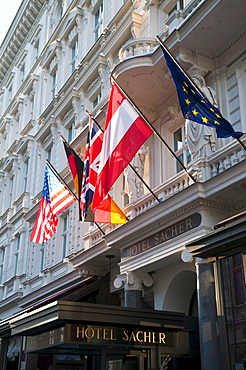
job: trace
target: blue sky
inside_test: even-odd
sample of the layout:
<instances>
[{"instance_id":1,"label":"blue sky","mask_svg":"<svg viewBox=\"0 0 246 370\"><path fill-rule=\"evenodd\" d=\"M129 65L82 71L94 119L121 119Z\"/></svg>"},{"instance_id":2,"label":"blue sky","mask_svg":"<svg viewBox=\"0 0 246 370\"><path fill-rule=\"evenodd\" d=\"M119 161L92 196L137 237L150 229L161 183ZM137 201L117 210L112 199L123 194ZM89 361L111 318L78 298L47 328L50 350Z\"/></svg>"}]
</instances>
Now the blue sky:
<instances>
[{"instance_id":1,"label":"blue sky","mask_svg":"<svg viewBox=\"0 0 246 370\"><path fill-rule=\"evenodd\" d=\"M0 16L0 44L1 44L13 20L20 5L22 1L23 0L10 0L4 1L2 0Z\"/></svg>"}]
</instances>

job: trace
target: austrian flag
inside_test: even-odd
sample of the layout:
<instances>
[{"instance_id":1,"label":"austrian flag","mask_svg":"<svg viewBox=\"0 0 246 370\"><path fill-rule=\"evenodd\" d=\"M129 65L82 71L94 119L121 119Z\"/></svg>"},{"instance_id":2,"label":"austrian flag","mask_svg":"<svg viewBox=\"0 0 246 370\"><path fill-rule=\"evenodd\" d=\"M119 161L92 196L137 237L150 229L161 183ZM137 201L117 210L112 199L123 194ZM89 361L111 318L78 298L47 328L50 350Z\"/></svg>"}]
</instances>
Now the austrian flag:
<instances>
[{"instance_id":1,"label":"austrian flag","mask_svg":"<svg viewBox=\"0 0 246 370\"><path fill-rule=\"evenodd\" d=\"M102 149L100 159L100 165L95 190L92 206L92 209L95 210L106 196L114 183L126 167L131 161L144 142L149 138L153 131L139 115L133 107L124 96L116 85L114 83L111 88L110 98L108 106Z\"/></svg>"}]
</instances>

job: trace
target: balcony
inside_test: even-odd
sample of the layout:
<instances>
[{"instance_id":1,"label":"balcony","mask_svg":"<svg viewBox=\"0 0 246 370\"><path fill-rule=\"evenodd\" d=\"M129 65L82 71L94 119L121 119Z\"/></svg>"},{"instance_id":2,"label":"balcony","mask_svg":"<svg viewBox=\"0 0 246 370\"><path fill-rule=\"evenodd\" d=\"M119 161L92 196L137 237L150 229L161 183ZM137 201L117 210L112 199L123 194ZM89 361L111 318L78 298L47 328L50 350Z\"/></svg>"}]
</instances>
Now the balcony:
<instances>
[{"instance_id":1,"label":"balcony","mask_svg":"<svg viewBox=\"0 0 246 370\"><path fill-rule=\"evenodd\" d=\"M132 57L144 55L153 53L153 52L156 48L158 45L157 40L153 38L149 38L145 37L147 38L139 38L131 40L130 40L123 45L119 52L119 59L121 63L124 60Z\"/></svg>"},{"instance_id":2,"label":"balcony","mask_svg":"<svg viewBox=\"0 0 246 370\"><path fill-rule=\"evenodd\" d=\"M225 205L229 208L238 207L245 201L246 189L245 173L235 166L246 160L246 152L235 139L230 143L219 149L208 158L200 159L193 163L189 169L200 184L204 184L203 192L206 193L207 180L211 180L226 171L234 167L234 171L230 175L226 173L222 180L218 180L217 185L211 190L207 191L211 193L207 199L215 204L219 204L224 199L226 199ZM158 186L152 190L158 198L163 202L179 193L192 184L193 182L184 170ZM136 202L130 204L123 209L127 216L130 220L146 212L158 204L156 199L149 192ZM91 227L89 231L84 237L87 249L101 242L103 238L101 231L95 227ZM103 224L99 224L106 235L121 226L117 225ZM236 191L234 194L234 180L237 181ZM246 145L246 137L241 141ZM190 202L188 198L187 203Z\"/></svg>"}]
</instances>

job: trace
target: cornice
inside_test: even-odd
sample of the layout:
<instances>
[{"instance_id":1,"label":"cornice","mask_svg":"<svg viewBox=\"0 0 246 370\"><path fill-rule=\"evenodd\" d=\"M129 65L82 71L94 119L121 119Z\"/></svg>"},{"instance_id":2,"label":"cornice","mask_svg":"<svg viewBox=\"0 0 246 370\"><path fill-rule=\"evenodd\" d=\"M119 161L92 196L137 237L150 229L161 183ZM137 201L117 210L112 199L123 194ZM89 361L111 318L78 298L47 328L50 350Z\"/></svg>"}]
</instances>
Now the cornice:
<instances>
[{"instance_id":1,"label":"cornice","mask_svg":"<svg viewBox=\"0 0 246 370\"><path fill-rule=\"evenodd\" d=\"M24 307L33 303L33 302L37 302L38 298L42 297L42 299L46 299L53 294L57 294L60 290L65 289L79 282L81 282L81 275L80 277L78 271L74 270L73 271L68 273L61 277L49 283L49 289L47 289L47 284L42 285L39 289L32 291L32 292L22 296L22 298L19 302L19 307ZM34 278L30 279L30 278L25 281L24 283L25 287L27 284L30 285L36 281L39 277L35 276Z\"/></svg>"},{"instance_id":2,"label":"cornice","mask_svg":"<svg viewBox=\"0 0 246 370\"><path fill-rule=\"evenodd\" d=\"M38 17L41 10L43 6L48 0L30 0L28 1L24 1L19 10L0 48L0 83L2 82L8 71L11 67L18 52L21 48L25 41L35 21Z\"/></svg>"},{"instance_id":3,"label":"cornice","mask_svg":"<svg viewBox=\"0 0 246 370\"><path fill-rule=\"evenodd\" d=\"M16 303L16 301L22 297L23 293L21 292L17 292L13 294L8 296L8 297L3 300L0 301L0 307L4 307L4 310L8 308L8 306L13 307L13 303L17 304Z\"/></svg>"},{"instance_id":4,"label":"cornice","mask_svg":"<svg viewBox=\"0 0 246 370\"><path fill-rule=\"evenodd\" d=\"M221 50L220 49L219 53L215 54L215 58L217 58L218 59L230 49L242 39L246 36L246 29L243 31L228 44Z\"/></svg>"},{"instance_id":5,"label":"cornice","mask_svg":"<svg viewBox=\"0 0 246 370\"><path fill-rule=\"evenodd\" d=\"M104 236L104 238L109 246L117 245L117 248L125 247L127 245L133 244L136 240L140 240L156 231L173 222L183 218L186 215L206 209L214 209L220 212L226 212L230 213L231 209L230 205L217 203L203 198L198 194L203 192L203 184L198 183L185 189L174 197L169 198L163 202L151 208L151 209L130 221L111 233ZM180 197L188 199L191 199L189 203L183 205L180 201ZM192 194L197 194L196 199L192 198ZM182 192L189 192L186 195ZM197 190L193 188L197 186ZM174 200L176 201L174 205Z\"/></svg>"}]
</instances>

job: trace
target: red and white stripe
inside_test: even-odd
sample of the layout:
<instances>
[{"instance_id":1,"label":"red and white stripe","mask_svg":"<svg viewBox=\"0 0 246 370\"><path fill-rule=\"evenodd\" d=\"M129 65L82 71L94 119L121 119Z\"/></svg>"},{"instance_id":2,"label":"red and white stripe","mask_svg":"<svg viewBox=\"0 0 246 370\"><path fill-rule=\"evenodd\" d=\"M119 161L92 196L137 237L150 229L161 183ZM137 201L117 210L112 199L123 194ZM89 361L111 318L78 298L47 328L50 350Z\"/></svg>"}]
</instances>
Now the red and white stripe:
<instances>
[{"instance_id":1,"label":"red and white stripe","mask_svg":"<svg viewBox=\"0 0 246 370\"><path fill-rule=\"evenodd\" d=\"M47 163L45 172L43 189L38 212L35 223L30 238L34 243L42 243L46 241L51 238L54 233L56 233L57 229L58 220L57 215L60 213L70 205L76 201L75 197L73 195L61 182L53 171Z\"/></svg>"},{"instance_id":2,"label":"red and white stripe","mask_svg":"<svg viewBox=\"0 0 246 370\"><path fill-rule=\"evenodd\" d=\"M139 115L133 107L123 95L115 84L113 84L111 90L110 98L108 106L107 116L100 161L99 171L92 205L92 209L96 209L108 193L114 183L126 167L143 144L153 132L151 128L146 123Z\"/></svg>"},{"instance_id":3,"label":"red and white stripe","mask_svg":"<svg viewBox=\"0 0 246 370\"><path fill-rule=\"evenodd\" d=\"M60 186L53 190L50 194L51 207L53 214L58 214L60 213L69 206L73 203L74 203L76 199L75 198L61 182Z\"/></svg>"},{"instance_id":4,"label":"red and white stripe","mask_svg":"<svg viewBox=\"0 0 246 370\"><path fill-rule=\"evenodd\" d=\"M52 213L50 203L47 203L44 198L41 198L38 213L35 224L32 231L30 239L32 241L35 243L43 243L52 237L53 233L56 233L57 229L58 220L57 216Z\"/></svg>"}]
</instances>

